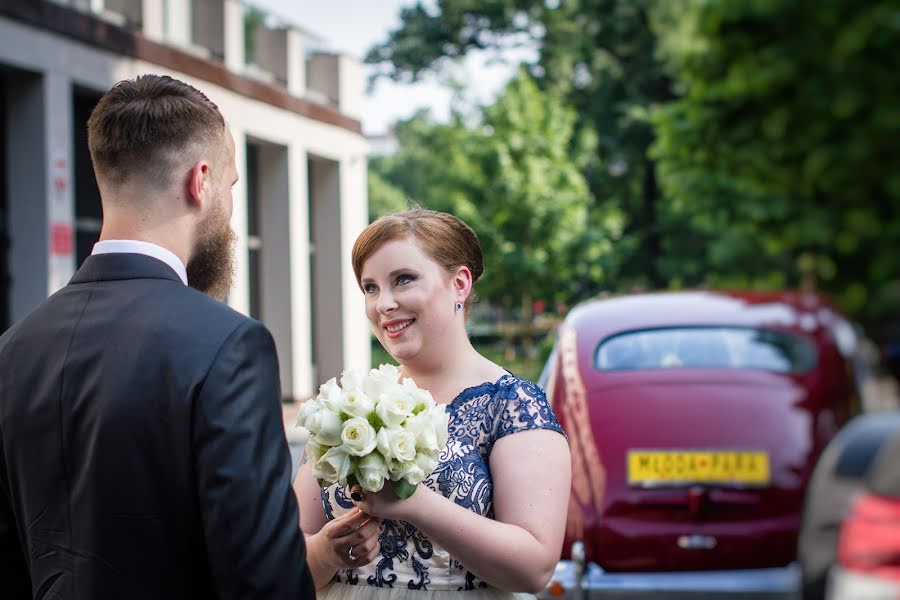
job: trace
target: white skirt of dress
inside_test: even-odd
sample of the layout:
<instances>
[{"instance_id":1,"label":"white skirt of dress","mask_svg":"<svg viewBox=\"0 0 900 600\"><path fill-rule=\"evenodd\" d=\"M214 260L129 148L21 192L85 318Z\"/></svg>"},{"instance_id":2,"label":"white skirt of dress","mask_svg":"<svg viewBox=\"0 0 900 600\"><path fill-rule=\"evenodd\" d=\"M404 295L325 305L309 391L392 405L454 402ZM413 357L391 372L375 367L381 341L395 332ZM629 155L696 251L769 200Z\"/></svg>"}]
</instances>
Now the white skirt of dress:
<instances>
[{"instance_id":1,"label":"white skirt of dress","mask_svg":"<svg viewBox=\"0 0 900 600\"><path fill-rule=\"evenodd\" d=\"M455 600L536 600L533 594L505 592L495 588L486 588L466 591L446 590L419 590L404 588L392 588L363 585L353 585L333 582L315 594L318 600Z\"/></svg>"}]
</instances>

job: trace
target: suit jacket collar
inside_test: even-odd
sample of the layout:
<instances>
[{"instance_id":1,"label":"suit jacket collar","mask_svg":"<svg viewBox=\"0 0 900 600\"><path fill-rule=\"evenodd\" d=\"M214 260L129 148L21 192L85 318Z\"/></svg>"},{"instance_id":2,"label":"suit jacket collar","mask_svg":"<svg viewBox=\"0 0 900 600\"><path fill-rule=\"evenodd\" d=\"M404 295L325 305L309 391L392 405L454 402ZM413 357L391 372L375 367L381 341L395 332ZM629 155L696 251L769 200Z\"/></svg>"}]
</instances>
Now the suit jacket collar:
<instances>
[{"instance_id":1,"label":"suit jacket collar","mask_svg":"<svg viewBox=\"0 0 900 600\"><path fill-rule=\"evenodd\" d=\"M92 255L86 258L84 262L69 282L73 284L102 281L137 279L170 279L183 286L181 278L171 267L162 261L146 255L134 253L110 253Z\"/></svg>"}]
</instances>

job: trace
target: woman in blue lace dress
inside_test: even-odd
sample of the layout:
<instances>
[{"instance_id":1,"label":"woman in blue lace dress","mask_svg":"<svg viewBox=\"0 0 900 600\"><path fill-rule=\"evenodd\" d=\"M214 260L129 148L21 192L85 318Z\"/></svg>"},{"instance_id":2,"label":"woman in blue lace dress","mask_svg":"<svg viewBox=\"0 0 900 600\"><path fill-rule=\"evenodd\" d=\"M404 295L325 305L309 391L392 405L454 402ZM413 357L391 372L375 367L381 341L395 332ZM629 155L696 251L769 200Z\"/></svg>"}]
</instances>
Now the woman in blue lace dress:
<instances>
[{"instance_id":1,"label":"woman in blue lace dress","mask_svg":"<svg viewBox=\"0 0 900 600\"><path fill-rule=\"evenodd\" d=\"M381 218L367 227L353 245L353 268L365 299L366 313L380 342L400 365L401 374L432 393L436 402L446 404L449 414L449 438L435 470L406 501L397 498L388 485L376 494L334 485L320 490L308 463L302 465L295 484L300 505L301 525L308 537L310 565L321 599L334 600L362 598L387 599L459 598L527 598L547 585L561 552L570 484L570 458L566 439L540 387L515 376L478 353L467 338L466 317L475 283L484 269L477 235L461 220L445 213L416 209Z\"/></svg>"}]
</instances>

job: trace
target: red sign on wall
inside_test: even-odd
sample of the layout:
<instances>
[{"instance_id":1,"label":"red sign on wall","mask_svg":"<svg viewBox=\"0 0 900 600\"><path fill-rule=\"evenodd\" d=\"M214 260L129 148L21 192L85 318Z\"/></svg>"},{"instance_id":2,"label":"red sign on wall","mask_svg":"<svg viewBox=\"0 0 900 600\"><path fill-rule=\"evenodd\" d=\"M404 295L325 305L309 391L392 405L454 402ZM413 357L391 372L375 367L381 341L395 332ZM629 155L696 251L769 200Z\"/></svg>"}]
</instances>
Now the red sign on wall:
<instances>
[{"instance_id":1,"label":"red sign on wall","mask_svg":"<svg viewBox=\"0 0 900 600\"><path fill-rule=\"evenodd\" d=\"M53 223L51 226L51 254L62 256L71 256L73 253L73 228L71 224L67 223Z\"/></svg>"}]
</instances>

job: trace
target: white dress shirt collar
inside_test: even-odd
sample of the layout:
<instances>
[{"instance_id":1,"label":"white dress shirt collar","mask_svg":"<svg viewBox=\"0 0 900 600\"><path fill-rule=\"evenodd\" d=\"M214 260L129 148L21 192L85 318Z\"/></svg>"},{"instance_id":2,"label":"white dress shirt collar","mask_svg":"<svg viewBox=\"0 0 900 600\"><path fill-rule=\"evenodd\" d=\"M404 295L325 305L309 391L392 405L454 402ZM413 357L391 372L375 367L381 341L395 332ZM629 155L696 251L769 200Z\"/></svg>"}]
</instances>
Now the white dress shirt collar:
<instances>
[{"instance_id":1,"label":"white dress shirt collar","mask_svg":"<svg viewBox=\"0 0 900 600\"><path fill-rule=\"evenodd\" d=\"M174 253L163 247L147 242L135 240L104 240L98 242L93 246L92 255L114 253L134 253L146 255L162 261L173 269L185 285L189 285L185 265Z\"/></svg>"}]
</instances>

